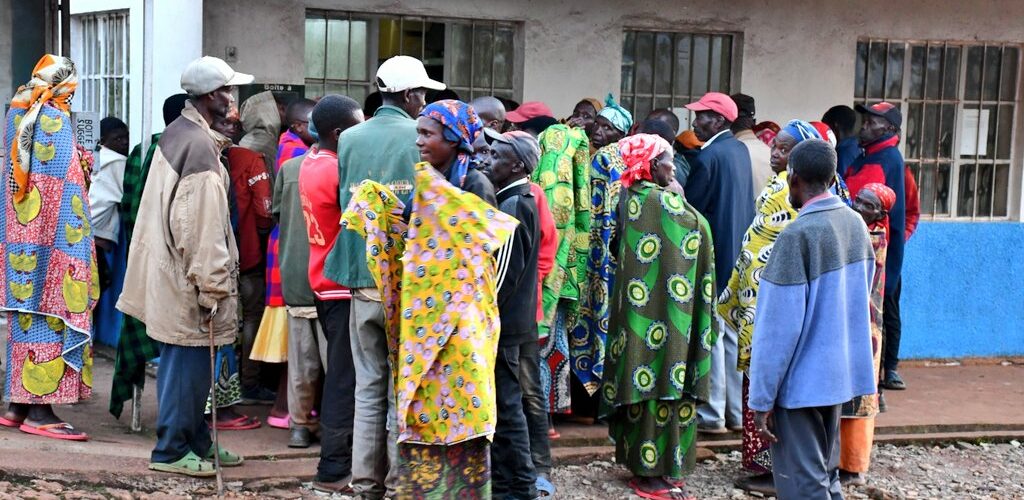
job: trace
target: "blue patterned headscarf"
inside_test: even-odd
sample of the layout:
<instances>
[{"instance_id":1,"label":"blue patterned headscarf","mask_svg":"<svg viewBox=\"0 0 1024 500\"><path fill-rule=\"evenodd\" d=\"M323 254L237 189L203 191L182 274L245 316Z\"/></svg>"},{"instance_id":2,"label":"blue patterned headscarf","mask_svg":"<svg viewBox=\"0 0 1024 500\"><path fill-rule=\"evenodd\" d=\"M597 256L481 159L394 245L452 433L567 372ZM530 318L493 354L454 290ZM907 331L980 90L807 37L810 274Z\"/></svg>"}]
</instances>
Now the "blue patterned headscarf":
<instances>
[{"instance_id":1,"label":"blue patterned headscarf","mask_svg":"<svg viewBox=\"0 0 1024 500\"><path fill-rule=\"evenodd\" d=\"M470 164L471 156L474 150L472 145L483 127L481 120L471 106L464 102L456 100L440 100L426 106L419 116L428 117L440 123L446 140L457 144L458 152L454 163L448 173L447 177L450 183L461 189Z\"/></svg>"},{"instance_id":2,"label":"blue patterned headscarf","mask_svg":"<svg viewBox=\"0 0 1024 500\"><path fill-rule=\"evenodd\" d=\"M609 121L615 128L624 133L627 133L633 124L633 118L630 112L618 104L610 92L605 100L605 107L599 111L598 116L603 117Z\"/></svg>"},{"instance_id":3,"label":"blue patterned headscarf","mask_svg":"<svg viewBox=\"0 0 1024 500\"><path fill-rule=\"evenodd\" d=\"M802 120L791 120L782 128L780 132L784 132L794 138L797 144L808 139L823 139L814 126L807 122Z\"/></svg>"}]
</instances>

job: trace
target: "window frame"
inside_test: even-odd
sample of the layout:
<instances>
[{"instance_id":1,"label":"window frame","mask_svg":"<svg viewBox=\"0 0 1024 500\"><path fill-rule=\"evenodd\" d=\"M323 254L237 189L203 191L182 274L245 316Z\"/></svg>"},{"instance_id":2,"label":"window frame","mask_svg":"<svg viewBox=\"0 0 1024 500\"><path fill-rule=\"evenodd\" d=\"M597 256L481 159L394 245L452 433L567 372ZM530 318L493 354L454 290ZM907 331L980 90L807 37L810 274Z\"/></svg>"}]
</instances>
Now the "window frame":
<instances>
[{"instance_id":1,"label":"window frame","mask_svg":"<svg viewBox=\"0 0 1024 500\"><path fill-rule=\"evenodd\" d=\"M104 11L83 13L72 16L72 25L76 32L72 38L75 43L74 58L77 63L79 86L74 106L76 110L98 113L101 117L114 116L130 124L130 69L130 9L116 9ZM111 84L116 81L121 81L120 103L116 103L110 98ZM109 41L110 27L116 23L120 23L121 33L117 40ZM117 58L121 60L120 72L115 71ZM108 54L106 48L112 48L114 54ZM95 39L88 38L95 33Z\"/></svg>"},{"instance_id":2,"label":"window frame","mask_svg":"<svg viewBox=\"0 0 1024 500\"><path fill-rule=\"evenodd\" d=\"M907 163L918 166L914 176L920 190L924 164L934 165L936 179L939 174L939 165L949 164L948 213L937 214L939 205L937 195L932 201L931 213L921 212L921 220L943 222L993 222L1017 220L1021 199L1020 181L1022 172L1021 148L1019 144L1023 113L1021 109L1024 45L1017 43L977 41L902 39L862 37L857 40L854 65L854 91L853 100L855 104L871 104L885 100L899 104L904 120L899 149L905 159L910 146L908 126L911 106L921 106L921 115L918 119L919 136L923 138L927 105L939 106L935 157L924 157L924 144L920 148L921 153ZM889 47L895 44L903 46L903 71L899 97L888 95L887 80L883 75L883 93L881 98L869 96L871 56L871 46L884 43L887 52L883 74L888 74ZM974 155L960 155L965 111L994 109L993 150L989 159L978 154L980 148L976 147ZM985 77L986 53L991 47L999 50L1000 65L997 80L995 100L985 99ZM928 98L928 52L934 48L941 49L940 85L938 98ZM968 98L966 88L969 64L969 51L980 47L982 57L977 98ZM1017 52L1015 83L1011 98L1003 99L1004 51L1009 47ZM1005 106L1012 106L1011 126L1008 158L999 158L1000 136L1000 111ZM961 171L965 166L973 169L972 178L973 187L971 215L961 215ZM953 105L953 132L950 142L950 154L948 158L941 157L942 107ZM953 97L948 97L941 86L945 84L948 59L946 55L949 48L959 49L959 60L957 64L956 87ZM914 47L923 47L925 60L920 97L912 96L913 51ZM988 215L980 215L978 183L982 166L990 166L991 172ZM1008 165L1006 193L1006 215L995 215L998 166ZM861 44L867 44L867 58L865 62L863 88L857 88ZM989 138L980 136L982 126L977 126L974 144L978 145Z\"/></svg>"},{"instance_id":3,"label":"window frame","mask_svg":"<svg viewBox=\"0 0 1024 500\"><path fill-rule=\"evenodd\" d=\"M385 14L345 10L306 9L304 20L314 19L356 21L367 21L367 57L366 80L340 79L327 78L326 71L323 78L311 78L304 73L304 81L307 91L313 88L324 88L329 84L344 85L347 93L352 87L369 86L369 92L376 90L374 85L375 75L379 62L379 45L380 21L391 20L399 22L399 32L404 32L405 23L430 23L443 24L445 29L445 48L443 56L443 82L467 101L482 95L494 95L497 91L515 100L521 100L523 93L523 67L524 63L523 22L518 20L481 19L423 15L403 12ZM453 29L454 24L470 24L474 37L479 27L488 27L495 32L501 27L512 30L512 60L510 71L512 75L511 88L495 86L494 71L496 67L492 56L490 86L475 86L475 67L471 66L468 85L453 86L448 83L452 81ZM400 53L424 60L426 47L421 43L421 54L405 54L404 43L400 49ZM350 28L348 45L349 55L348 59L351 68L352 32ZM325 57L329 41L325 35ZM470 52L471 65L475 63L472 51Z\"/></svg>"}]
</instances>

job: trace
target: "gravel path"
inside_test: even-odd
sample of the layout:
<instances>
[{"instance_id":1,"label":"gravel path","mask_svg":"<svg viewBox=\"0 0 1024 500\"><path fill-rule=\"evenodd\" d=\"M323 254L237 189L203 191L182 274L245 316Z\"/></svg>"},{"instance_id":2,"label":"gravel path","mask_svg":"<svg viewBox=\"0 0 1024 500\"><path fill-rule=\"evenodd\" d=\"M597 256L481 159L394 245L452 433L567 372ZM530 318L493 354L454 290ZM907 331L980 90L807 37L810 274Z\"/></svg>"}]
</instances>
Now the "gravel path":
<instances>
[{"instance_id":1,"label":"gravel path","mask_svg":"<svg viewBox=\"0 0 1024 500\"><path fill-rule=\"evenodd\" d=\"M1024 499L1024 447L1017 441L998 444L960 442L946 446L877 446L874 451L872 468L867 486L845 489L845 498L885 500L910 499ZM73 499L137 499L166 500L205 497L213 495L212 481L170 478L128 478L117 487L50 480L18 480L10 478L0 482L0 500L30 498L42 500ZM625 484L629 476L624 468L607 461L597 461L584 465L568 465L555 468L553 478L558 490L557 498L567 500L638 499ZM699 464L688 482L690 489L701 499L743 500L756 498L733 488L732 481L742 475L739 452L731 452ZM320 495L308 489L309 484L289 477L245 483L228 483L228 498L287 498L328 499L327 495ZM348 498L336 495L332 500Z\"/></svg>"}]
</instances>

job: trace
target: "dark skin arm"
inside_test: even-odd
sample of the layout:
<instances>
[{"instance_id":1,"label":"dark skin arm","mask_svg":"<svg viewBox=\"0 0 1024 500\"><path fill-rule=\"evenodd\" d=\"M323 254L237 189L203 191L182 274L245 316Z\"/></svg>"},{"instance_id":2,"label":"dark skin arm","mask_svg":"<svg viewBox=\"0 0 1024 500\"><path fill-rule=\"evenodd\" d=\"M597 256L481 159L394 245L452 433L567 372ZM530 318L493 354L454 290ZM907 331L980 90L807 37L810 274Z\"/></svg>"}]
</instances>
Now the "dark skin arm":
<instances>
[{"instance_id":1,"label":"dark skin arm","mask_svg":"<svg viewBox=\"0 0 1024 500\"><path fill-rule=\"evenodd\" d=\"M780 441L772 432L774 424L771 412L762 412L756 411L754 417L754 422L755 430L761 439L762 439L769 443L777 443Z\"/></svg>"}]
</instances>

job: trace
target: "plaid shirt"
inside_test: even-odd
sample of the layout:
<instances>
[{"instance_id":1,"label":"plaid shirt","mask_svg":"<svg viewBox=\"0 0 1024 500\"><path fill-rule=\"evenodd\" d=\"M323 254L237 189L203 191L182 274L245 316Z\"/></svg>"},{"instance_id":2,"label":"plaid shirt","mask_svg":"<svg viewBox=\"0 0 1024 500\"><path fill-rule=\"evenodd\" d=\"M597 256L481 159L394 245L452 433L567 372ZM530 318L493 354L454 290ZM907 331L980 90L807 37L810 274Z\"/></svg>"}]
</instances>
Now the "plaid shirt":
<instances>
[{"instance_id":1,"label":"plaid shirt","mask_svg":"<svg viewBox=\"0 0 1024 500\"><path fill-rule=\"evenodd\" d=\"M144 387L146 362L159 356L159 343L148 337L144 324L131 316L124 315L116 356L109 407L109 412L118 419L123 411L124 403L132 399L134 386ZM154 134L144 160L141 151L141 144L135 147L128 158L124 175L124 192L120 207L122 227L126 232L127 242L131 240L144 186L148 177L150 165L161 134Z\"/></svg>"}]
</instances>

